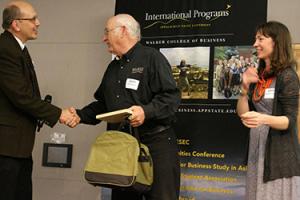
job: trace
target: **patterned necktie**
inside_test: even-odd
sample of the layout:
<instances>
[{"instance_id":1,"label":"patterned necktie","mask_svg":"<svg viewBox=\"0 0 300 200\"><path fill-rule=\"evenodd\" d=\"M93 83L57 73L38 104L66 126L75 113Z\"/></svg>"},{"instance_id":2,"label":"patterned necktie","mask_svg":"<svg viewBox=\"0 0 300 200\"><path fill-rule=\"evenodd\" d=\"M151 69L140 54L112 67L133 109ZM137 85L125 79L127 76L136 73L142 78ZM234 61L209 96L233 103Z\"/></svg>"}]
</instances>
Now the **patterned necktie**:
<instances>
[{"instance_id":1,"label":"patterned necktie","mask_svg":"<svg viewBox=\"0 0 300 200\"><path fill-rule=\"evenodd\" d=\"M26 65L28 69L30 76L30 80L31 78L32 85L34 96L36 96L40 97L40 93L38 84L36 75L32 61L30 55L26 46L25 46L23 50L23 53L26 59Z\"/></svg>"}]
</instances>

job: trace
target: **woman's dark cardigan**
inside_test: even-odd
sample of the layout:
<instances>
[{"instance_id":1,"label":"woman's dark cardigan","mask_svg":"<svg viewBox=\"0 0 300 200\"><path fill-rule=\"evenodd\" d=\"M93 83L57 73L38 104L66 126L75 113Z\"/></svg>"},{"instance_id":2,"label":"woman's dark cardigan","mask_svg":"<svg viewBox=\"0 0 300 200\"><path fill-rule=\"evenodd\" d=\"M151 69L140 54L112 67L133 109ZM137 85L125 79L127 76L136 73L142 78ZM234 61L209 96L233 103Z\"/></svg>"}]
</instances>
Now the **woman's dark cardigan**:
<instances>
[{"instance_id":1,"label":"woman's dark cardigan","mask_svg":"<svg viewBox=\"0 0 300 200\"><path fill-rule=\"evenodd\" d=\"M266 144L264 166L264 172L263 181L265 182L281 178L286 178L294 176L300 176L300 149L298 141L297 116L298 112L299 96L299 80L295 70L290 67L287 67L276 76L275 93L273 107L272 111L272 115L277 116L287 116L289 123L287 130L277 130L270 128ZM250 110L255 110L253 104L249 100ZM253 92L254 85L250 85L250 94L254 93ZM249 99L251 100L251 94Z\"/></svg>"}]
</instances>

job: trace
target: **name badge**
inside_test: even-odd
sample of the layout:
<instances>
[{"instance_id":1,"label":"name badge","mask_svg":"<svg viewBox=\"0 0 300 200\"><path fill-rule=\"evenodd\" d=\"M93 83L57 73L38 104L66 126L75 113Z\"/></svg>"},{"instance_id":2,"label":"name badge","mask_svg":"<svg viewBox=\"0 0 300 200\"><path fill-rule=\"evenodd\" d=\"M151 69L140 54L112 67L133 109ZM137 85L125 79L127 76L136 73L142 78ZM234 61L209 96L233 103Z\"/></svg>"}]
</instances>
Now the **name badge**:
<instances>
[{"instance_id":1,"label":"name badge","mask_svg":"<svg viewBox=\"0 0 300 200\"><path fill-rule=\"evenodd\" d=\"M274 99L275 92L275 88L267 88L265 91L264 98L267 99Z\"/></svg>"},{"instance_id":2,"label":"name badge","mask_svg":"<svg viewBox=\"0 0 300 200\"><path fill-rule=\"evenodd\" d=\"M125 86L127 89L131 89L136 90L138 89L139 83L140 81L135 79L127 78Z\"/></svg>"}]
</instances>

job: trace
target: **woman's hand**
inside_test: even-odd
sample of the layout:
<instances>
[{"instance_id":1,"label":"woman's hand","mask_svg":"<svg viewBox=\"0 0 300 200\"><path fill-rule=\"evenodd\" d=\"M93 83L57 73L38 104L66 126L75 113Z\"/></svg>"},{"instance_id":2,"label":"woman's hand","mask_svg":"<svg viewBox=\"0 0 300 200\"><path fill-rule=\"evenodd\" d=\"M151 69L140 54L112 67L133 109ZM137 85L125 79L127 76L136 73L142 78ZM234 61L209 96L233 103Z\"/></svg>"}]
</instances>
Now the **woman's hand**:
<instances>
[{"instance_id":1,"label":"woman's hand","mask_svg":"<svg viewBox=\"0 0 300 200\"><path fill-rule=\"evenodd\" d=\"M252 83L254 83L258 82L259 78L258 74L257 73L257 69L254 67L248 67L246 71L242 74L242 86L244 90L248 90L249 89L249 85Z\"/></svg>"},{"instance_id":2,"label":"woman's hand","mask_svg":"<svg viewBox=\"0 0 300 200\"><path fill-rule=\"evenodd\" d=\"M267 115L253 111L249 111L251 112L247 112L241 115L240 117L242 121L242 122L246 127L251 128L255 128L260 126L261 125L265 124L265 120L266 116Z\"/></svg>"}]
</instances>

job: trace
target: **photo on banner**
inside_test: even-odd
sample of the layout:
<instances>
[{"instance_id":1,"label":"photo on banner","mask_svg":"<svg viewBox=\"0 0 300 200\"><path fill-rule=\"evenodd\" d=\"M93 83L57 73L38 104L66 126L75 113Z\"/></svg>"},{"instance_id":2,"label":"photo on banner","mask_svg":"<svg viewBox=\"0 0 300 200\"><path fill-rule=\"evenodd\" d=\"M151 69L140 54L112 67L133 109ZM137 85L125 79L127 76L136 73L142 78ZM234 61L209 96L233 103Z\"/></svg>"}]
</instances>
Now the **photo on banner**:
<instances>
[{"instance_id":1,"label":"photo on banner","mask_svg":"<svg viewBox=\"0 0 300 200\"><path fill-rule=\"evenodd\" d=\"M242 79L242 75L245 70L249 67L253 67L258 68L258 59L256 55L255 49L251 46L222 46L218 47L216 46L214 50L214 63L213 86L213 99L238 99L240 91L240 84Z\"/></svg>"},{"instance_id":2,"label":"photo on banner","mask_svg":"<svg viewBox=\"0 0 300 200\"><path fill-rule=\"evenodd\" d=\"M166 57L170 64L172 68L172 72L177 85L181 92L181 99L207 99L208 97L209 68L209 63L210 47L178 47L176 48L161 48L160 50L162 54Z\"/></svg>"},{"instance_id":3,"label":"photo on banner","mask_svg":"<svg viewBox=\"0 0 300 200\"><path fill-rule=\"evenodd\" d=\"M177 122L174 127L178 138L179 151L181 170L181 183L179 200L243 200L245 193L245 176L247 168L248 129L243 126L235 111L238 94L238 88L237 83L241 73L232 66L230 81L220 83L221 76L219 63L238 63L235 65L247 65L242 62L256 65L255 54L252 49L256 25L266 22L267 12L267 0L240 1L236 0L190 0L186 1L178 0L132 0L128 1L116 0L115 14L126 13L131 15L140 23L142 36L141 43L155 48L164 54L172 66L172 71L178 87L181 91L182 102L177 112ZM103 189L102 194L103 200L110 200L110 189ZM224 91L226 83L227 90L226 97ZM237 75L233 76L235 70Z\"/></svg>"}]
</instances>

